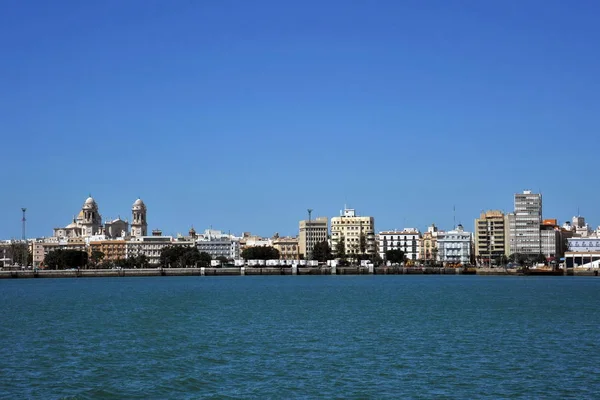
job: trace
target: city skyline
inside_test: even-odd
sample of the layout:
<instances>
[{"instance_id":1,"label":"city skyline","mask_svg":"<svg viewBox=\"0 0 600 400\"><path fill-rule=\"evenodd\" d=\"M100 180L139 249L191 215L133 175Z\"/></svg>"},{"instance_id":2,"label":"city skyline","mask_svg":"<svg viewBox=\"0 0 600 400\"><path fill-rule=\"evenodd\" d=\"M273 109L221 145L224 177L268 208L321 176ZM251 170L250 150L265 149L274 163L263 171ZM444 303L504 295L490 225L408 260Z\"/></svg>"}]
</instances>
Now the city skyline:
<instances>
[{"instance_id":1,"label":"city skyline","mask_svg":"<svg viewBox=\"0 0 600 400\"><path fill-rule=\"evenodd\" d=\"M128 216L130 200L141 196L149 207L149 229L160 228L166 233L186 232L190 225L235 231L250 230L263 235L296 233L298 219L306 219L306 208L313 208L315 216L336 216L344 204L375 218L376 230L423 228L432 223L449 230L456 206L456 220L472 231L473 221L485 209L513 210L512 195L525 189L544 194L544 216L565 222L579 211L593 226L600 224L595 159L586 151L598 143L598 78L600 28L596 22L600 4L527 1L512 4L480 2L469 5L438 1L424 2L383 0L376 4L308 1L294 4L269 0L234 3L181 2L174 4L136 0L112 3L68 2L51 3L35 0L6 6L0 16L0 30L6 62L0 65L3 87L0 97L4 173L0 201L0 238L21 237L21 207L27 207L28 236L49 236L52 228L70 218L89 191L97 199L104 217Z\"/></svg>"},{"instance_id":2,"label":"city skyline","mask_svg":"<svg viewBox=\"0 0 600 400\"><path fill-rule=\"evenodd\" d=\"M205 229L214 229L239 235L246 231L264 237L271 237L275 232L282 236L298 236L298 222L302 220L308 220L307 210L303 210L306 215L300 215L298 219L291 221L291 226L280 224L269 231L263 232L250 226L242 227L238 229L230 229L218 223L209 223L205 224L192 222L184 226L174 227L168 224L158 225L153 223L154 207L148 205L148 235L152 229L160 229L165 235L172 236L179 234L185 235L192 226L200 233ZM442 221L433 221L414 224L398 224L394 226L378 219L377 214L368 209L364 210L355 208L348 204L341 206L337 213L328 215L316 213L313 209L312 218L323 217L332 218L340 215L344 208L355 209L359 216L373 216L375 220L375 232L399 230L406 228L415 228L422 232L426 232L429 225L434 224L441 230L450 230L454 228L454 222L463 226L466 231L473 232L475 220L479 217L479 213L485 211L498 210L506 214L514 211L514 206L512 202L510 207L502 208L485 207L476 212L472 220L465 221L454 217L455 205L446 220L450 219L449 224ZM61 221L46 229L37 225L34 218L32 228L31 207L27 208L27 238L42 237L51 237L54 228L63 227L70 218L75 218L79 212L83 203L89 195L85 195L81 200L67 219L57 214L51 219ZM548 215L546 211L548 199L542 194L544 203L542 213L543 219L556 218L560 226L565 222L571 222L572 217L577 216L585 217L586 221L594 230L597 226L595 221L591 220L586 214L576 212L563 218L555 215ZM98 204L100 214L103 222L116 218L120 218L131 223L131 200L126 208L122 212L117 214L104 212L103 203L94 196L92 196ZM20 207L15 214L16 220L14 224L16 229L12 236L0 236L0 240L13 239L20 239L22 230L22 212ZM41 230L46 230L45 234L35 234ZM419 219L414 215L412 220ZM513 196L523 191L509 195ZM70 199L68 204L74 203ZM136 196L136 199L144 199Z\"/></svg>"}]
</instances>

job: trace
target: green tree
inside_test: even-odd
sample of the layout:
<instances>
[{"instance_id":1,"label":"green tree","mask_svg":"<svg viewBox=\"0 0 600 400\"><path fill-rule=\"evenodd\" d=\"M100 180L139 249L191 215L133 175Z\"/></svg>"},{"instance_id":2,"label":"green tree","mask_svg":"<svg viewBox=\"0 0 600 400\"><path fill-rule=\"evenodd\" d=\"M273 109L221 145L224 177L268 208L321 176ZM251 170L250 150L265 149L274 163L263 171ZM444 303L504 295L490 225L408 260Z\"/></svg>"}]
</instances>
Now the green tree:
<instances>
[{"instance_id":1,"label":"green tree","mask_svg":"<svg viewBox=\"0 0 600 400\"><path fill-rule=\"evenodd\" d=\"M50 251L44 258L43 263L46 269L57 270L55 269L60 269L64 268L62 254L63 250L59 249L58 250Z\"/></svg>"},{"instance_id":2,"label":"green tree","mask_svg":"<svg viewBox=\"0 0 600 400\"><path fill-rule=\"evenodd\" d=\"M10 244L10 251L12 258L13 264L18 264L22 266L31 265L32 261L32 256L29 251L29 247L26 243L20 242L14 242Z\"/></svg>"},{"instance_id":3,"label":"green tree","mask_svg":"<svg viewBox=\"0 0 600 400\"><path fill-rule=\"evenodd\" d=\"M359 239L359 250L361 255L365 254L366 250L366 238L365 234L361 233Z\"/></svg>"},{"instance_id":4,"label":"green tree","mask_svg":"<svg viewBox=\"0 0 600 400\"><path fill-rule=\"evenodd\" d=\"M175 267L182 268L193 267L202 260L200 251L194 246L168 246L162 249L160 259L160 264L164 267L177 268Z\"/></svg>"},{"instance_id":5,"label":"green tree","mask_svg":"<svg viewBox=\"0 0 600 400\"><path fill-rule=\"evenodd\" d=\"M260 260L279 259L280 255L278 250L270 246L255 246L253 247L248 247L243 250L240 256L246 260Z\"/></svg>"},{"instance_id":6,"label":"green tree","mask_svg":"<svg viewBox=\"0 0 600 400\"><path fill-rule=\"evenodd\" d=\"M198 265L202 267L206 267L210 266L210 265L212 258L209 253L205 252L200 252L199 254Z\"/></svg>"},{"instance_id":7,"label":"green tree","mask_svg":"<svg viewBox=\"0 0 600 400\"><path fill-rule=\"evenodd\" d=\"M49 252L44 259L44 265L49 269L81 268L88 264L88 256L87 252L78 250L65 250L60 249Z\"/></svg>"},{"instance_id":8,"label":"green tree","mask_svg":"<svg viewBox=\"0 0 600 400\"><path fill-rule=\"evenodd\" d=\"M388 250L385 252L386 260L391 262L394 263L400 263L404 261L405 257L404 251L397 249L393 250Z\"/></svg>"},{"instance_id":9,"label":"green tree","mask_svg":"<svg viewBox=\"0 0 600 400\"><path fill-rule=\"evenodd\" d=\"M149 264L149 262L148 258L145 254L141 254L137 256L135 260L135 265L140 268L148 268Z\"/></svg>"},{"instance_id":10,"label":"green tree","mask_svg":"<svg viewBox=\"0 0 600 400\"><path fill-rule=\"evenodd\" d=\"M340 237L336 244L335 253L336 257L340 259L345 260L346 256L345 241L343 236L340 236Z\"/></svg>"},{"instance_id":11,"label":"green tree","mask_svg":"<svg viewBox=\"0 0 600 400\"><path fill-rule=\"evenodd\" d=\"M222 266L223 265L224 265L228 263L228 261L227 257L223 256L219 256L215 258L217 259L216 260L220 261Z\"/></svg>"},{"instance_id":12,"label":"green tree","mask_svg":"<svg viewBox=\"0 0 600 400\"><path fill-rule=\"evenodd\" d=\"M94 268L98 267L98 264L104 259L105 255L103 252L97 250L93 250L91 253L90 258L89 256L91 263L92 267Z\"/></svg>"},{"instance_id":13,"label":"green tree","mask_svg":"<svg viewBox=\"0 0 600 400\"><path fill-rule=\"evenodd\" d=\"M331 249L327 240L323 241L315 244L312 251L312 256L314 260L318 260L320 262L325 262L328 260L332 259L332 254Z\"/></svg>"}]
</instances>

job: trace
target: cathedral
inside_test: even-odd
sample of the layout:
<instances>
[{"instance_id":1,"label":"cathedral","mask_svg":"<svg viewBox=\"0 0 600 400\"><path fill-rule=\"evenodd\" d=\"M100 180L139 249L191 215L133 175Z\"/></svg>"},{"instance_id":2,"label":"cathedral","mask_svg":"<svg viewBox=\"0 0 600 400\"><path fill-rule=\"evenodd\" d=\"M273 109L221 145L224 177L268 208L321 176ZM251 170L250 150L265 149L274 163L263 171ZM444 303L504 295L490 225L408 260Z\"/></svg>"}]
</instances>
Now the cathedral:
<instances>
[{"instance_id":1,"label":"cathedral","mask_svg":"<svg viewBox=\"0 0 600 400\"><path fill-rule=\"evenodd\" d=\"M144 202L138 198L134 203L132 207L132 215L131 232L129 232L129 224L127 220L123 220L119 218L106 222L102 225L102 218L95 200L90 196L85 201L77 217L69 224L63 228L54 228L54 237L65 238L88 237L96 235L103 235L110 239L130 237L138 237L147 235L147 226L146 217L147 211Z\"/></svg>"}]
</instances>

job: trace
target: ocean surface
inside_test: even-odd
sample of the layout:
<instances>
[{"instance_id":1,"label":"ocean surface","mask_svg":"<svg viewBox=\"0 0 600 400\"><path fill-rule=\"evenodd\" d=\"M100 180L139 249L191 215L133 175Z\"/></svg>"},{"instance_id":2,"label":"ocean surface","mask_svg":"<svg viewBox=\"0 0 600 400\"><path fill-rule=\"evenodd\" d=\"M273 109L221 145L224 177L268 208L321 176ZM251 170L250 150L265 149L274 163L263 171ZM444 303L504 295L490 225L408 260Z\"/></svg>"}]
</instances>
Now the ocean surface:
<instances>
[{"instance_id":1,"label":"ocean surface","mask_svg":"<svg viewBox=\"0 0 600 400\"><path fill-rule=\"evenodd\" d=\"M100 399L293 398L455 398L600 399L600 279L591 277L387 276L154 277L148 278L17 279L0 281L0 399Z\"/></svg>"}]
</instances>

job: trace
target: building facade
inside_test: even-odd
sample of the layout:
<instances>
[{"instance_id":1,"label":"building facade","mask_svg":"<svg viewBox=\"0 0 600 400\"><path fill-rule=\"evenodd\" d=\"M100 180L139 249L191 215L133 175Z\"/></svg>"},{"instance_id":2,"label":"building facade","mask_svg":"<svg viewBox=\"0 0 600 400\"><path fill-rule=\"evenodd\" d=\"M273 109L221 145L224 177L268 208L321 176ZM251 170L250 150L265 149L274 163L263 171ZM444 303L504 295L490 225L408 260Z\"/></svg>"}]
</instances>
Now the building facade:
<instances>
[{"instance_id":1,"label":"building facade","mask_svg":"<svg viewBox=\"0 0 600 400\"><path fill-rule=\"evenodd\" d=\"M508 228L507 218L503 212L496 210L481 212L480 217L475 220L474 245L474 253L476 260L479 264L491 264L493 259L499 262L503 259L508 256L507 236Z\"/></svg>"},{"instance_id":2,"label":"building facade","mask_svg":"<svg viewBox=\"0 0 600 400\"><path fill-rule=\"evenodd\" d=\"M103 261L115 261L125 259L127 254L126 251L126 240L99 240L97 241L90 241L88 247L88 254L91 256L94 251L98 251L104 253Z\"/></svg>"},{"instance_id":3,"label":"building facade","mask_svg":"<svg viewBox=\"0 0 600 400\"><path fill-rule=\"evenodd\" d=\"M438 254L438 250L437 241L439 235L444 232L439 232L437 227L433 224L429 226L427 232L423 233L421 240L420 249L420 254L419 259L424 262L427 263L435 262L439 260Z\"/></svg>"},{"instance_id":4,"label":"building facade","mask_svg":"<svg viewBox=\"0 0 600 400\"><path fill-rule=\"evenodd\" d=\"M273 247L279 251L281 261L282 260L300 260L300 252L299 239L291 237L278 237L273 240Z\"/></svg>"},{"instance_id":5,"label":"building facade","mask_svg":"<svg viewBox=\"0 0 600 400\"><path fill-rule=\"evenodd\" d=\"M595 236L593 237L573 237L567 239L568 249L564 256L565 260L565 266L568 268L600 269L600 237Z\"/></svg>"},{"instance_id":6,"label":"building facade","mask_svg":"<svg viewBox=\"0 0 600 400\"><path fill-rule=\"evenodd\" d=\"M515 194L514 199L514 213L511 213L508 218L509 224L509 250L510 254L518 253L521 254L541 254L541 233L540 228L542 221L542 198L541 194L536 194L527 190L522 193Z\"/></svg>"},{"instance_id":7,"label":"building facade","mask_svg":"<svg viewBox=\"0 0 600 400\"><path fill-rule=\"evenodd\" d=\"M449 231L440 236L437 241L438 249L438 255L441 261L448 265L463 265L471 263L471 233L464 231L462 225L458 225L457 229Z\"/></svg>"},{"instance_id":8,"label":"building facade","mask_svg":"<svg viewBox=\"0 0 600 400\"><path fill-rule=\"evenodd\" d=\"M299 235L298 237L299 253L302 258L309 259L312 255L313 248L318 243L328 240L328 217L318 217L310 220L301 220L299 223Z\"/></svg>"},{"instance_id":9,"label":"building facade","mask_svg":"<svg viewBox=\"0 0 600 400\"><path fill-rule=\"evenodd\" d=\"M331 241L333 254L336 254L340 241L344 244L344 253L350 257L357 255L376 255L376 250L374 218L367 216L357 216L354 209L345 209L339 217L333 217L331 220Z\"/></svg>"},{"instance_id":10,"label":"building facade","mask_svg":"<svg viewBox=\"0 0 600 400\"><path fill-rule=\"evenodd\" d=\"M208 237L196 240L195 244L199 251L200 252L204 252L210 255L214 260L218 257L224 257L228 260L236 260L240 258L240 243L239 241L229 237L219 236L221 237Z\"/></svg>"},{"instance_id":11,"label":"building facade","mask_svg":"<svg viewBox=\"0 0 600 400\"><path fill-rule=\"evenodd\" d=\"M403 250L406 260L416 260L420 258L421 250L421 235L417 228L405 228L401 231L383 231L378 234L378 248L379 256L384 260L386 260L386 252L390 250Z\"/></svg>"},{"instance_id":12,"label":"building facade","mask_svg":"<svg viewBox=\"0 0 600 400\"><path fill-rule=\"evenodd\" d=\"M193 246L192 242L183 241L179 242L173 240L172 236L143 236L134 238L126 242L126 258L133 258L142 255L146 256L149 264L153 266L158 266L160 263L160 258L163 248L173 245Z\"/></svg>"}]
</instances>

